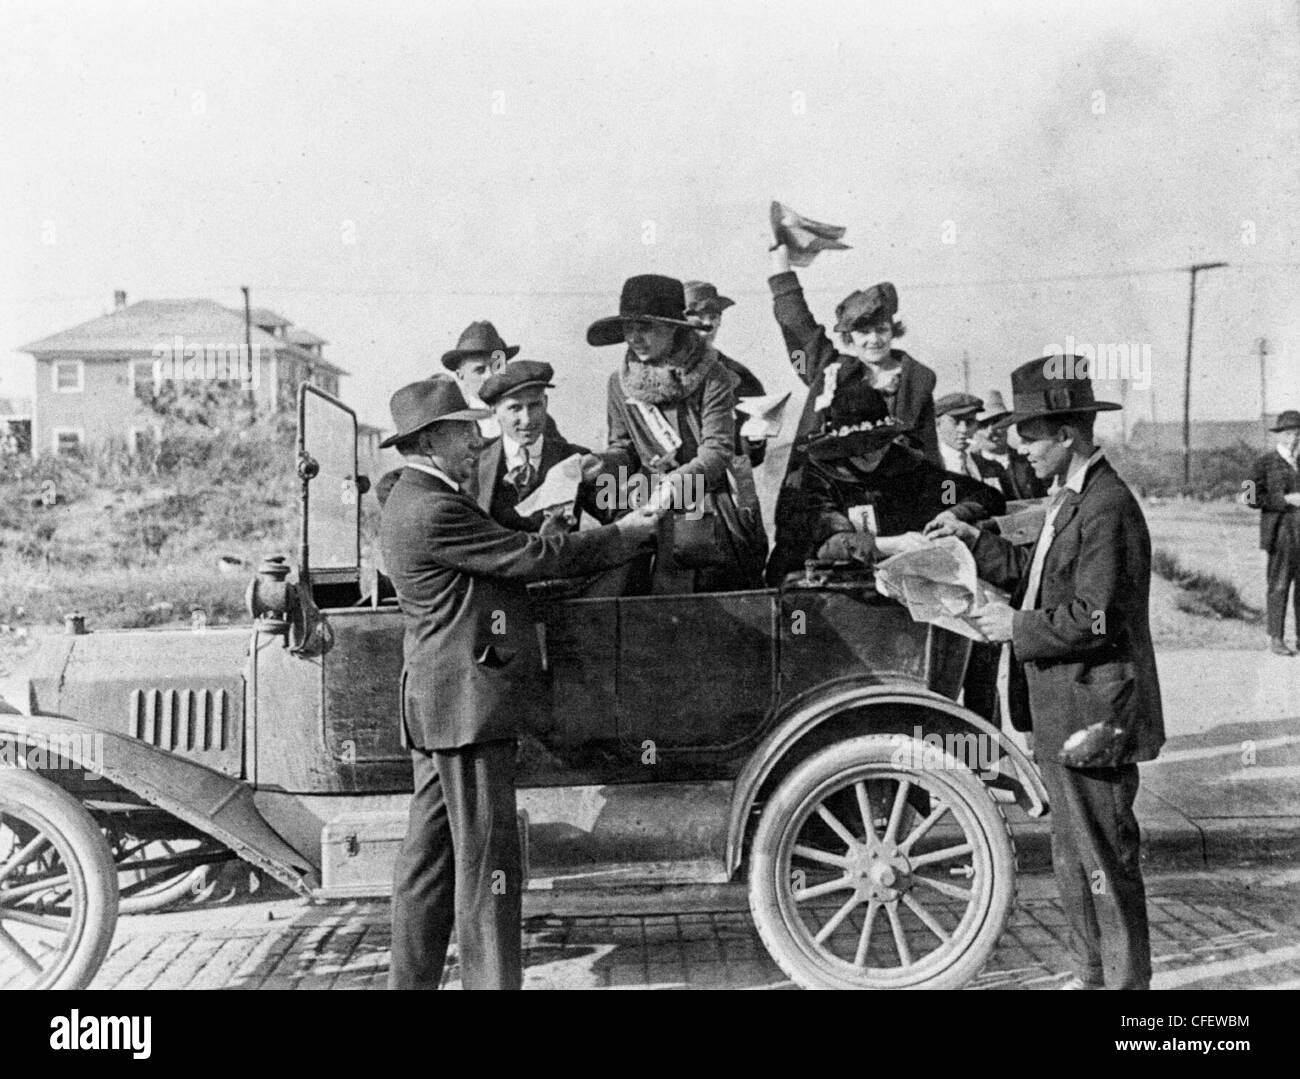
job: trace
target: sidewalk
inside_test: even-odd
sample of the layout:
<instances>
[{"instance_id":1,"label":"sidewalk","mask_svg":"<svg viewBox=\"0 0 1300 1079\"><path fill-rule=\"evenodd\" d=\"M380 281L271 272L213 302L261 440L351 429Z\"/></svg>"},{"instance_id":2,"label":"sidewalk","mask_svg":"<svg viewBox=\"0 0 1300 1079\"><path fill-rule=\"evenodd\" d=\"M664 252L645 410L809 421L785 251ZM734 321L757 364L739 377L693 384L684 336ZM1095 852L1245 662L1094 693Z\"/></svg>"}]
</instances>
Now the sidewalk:
<instances>
[{"instance_id":1,"label":"sidewalk","mask_svg":"<svg viewBox=\"0 0 1300 1079\"><path fill-rule=\"evenodd\" d=\"M1136 805L1144 842L1144 863L1150 868L1196 868L1238 863L1243 858L1264 861L1300 857L1300 660L1272 656L1261 648L1258 652L1195 650L1158 653L1167 741L1157 761L1141 765L1141 787ZM1010 815L1022 868L1040 871L1049 867L1048 821L1034 821L1014 809Z\"/></svg>"}]
</instances>

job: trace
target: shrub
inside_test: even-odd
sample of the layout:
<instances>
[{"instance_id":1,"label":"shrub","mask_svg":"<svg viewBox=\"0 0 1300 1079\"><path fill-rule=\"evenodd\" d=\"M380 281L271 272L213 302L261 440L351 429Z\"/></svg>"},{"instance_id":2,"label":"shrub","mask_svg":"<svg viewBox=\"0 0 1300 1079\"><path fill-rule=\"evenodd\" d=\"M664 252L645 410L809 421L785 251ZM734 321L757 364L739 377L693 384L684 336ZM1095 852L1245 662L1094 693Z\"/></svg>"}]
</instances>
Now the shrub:
<instances>
[{"instance_id":1,"label":"shrub","mask_svg":"<svg viewBox=\"0 0 1300 1079\"><path fill-rule=\"evenodd\" d=\"M1215 575L1189 569L1181 565L1176 556L1161 547L1153 551L1152 562L1153 572L1179 586L1180 592L1175 598L1175 605L1178 609L1197 616L1255 622L1259 620L1261 612L1244 601L1235 585Z\"/></svg>"}]
</instances>

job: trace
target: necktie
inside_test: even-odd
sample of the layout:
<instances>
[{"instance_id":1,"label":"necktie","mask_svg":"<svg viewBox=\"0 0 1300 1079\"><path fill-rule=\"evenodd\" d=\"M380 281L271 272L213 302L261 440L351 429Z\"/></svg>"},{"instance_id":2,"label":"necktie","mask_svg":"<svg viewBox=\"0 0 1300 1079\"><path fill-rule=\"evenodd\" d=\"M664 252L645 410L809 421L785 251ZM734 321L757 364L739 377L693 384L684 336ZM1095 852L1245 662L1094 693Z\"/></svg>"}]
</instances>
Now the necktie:
<instances>
[{"instance_id":1,"label":"necktie","mask_svg":"<svg viewBox=\"0 0 1300 1079\"><path fill-rule=\"evenodd\" d=\"M523 461L508 471L505 477L506 482L514 487L520 500L526 497L535 481L537 473L526 453Z\"/></svg>"}]
</instances>

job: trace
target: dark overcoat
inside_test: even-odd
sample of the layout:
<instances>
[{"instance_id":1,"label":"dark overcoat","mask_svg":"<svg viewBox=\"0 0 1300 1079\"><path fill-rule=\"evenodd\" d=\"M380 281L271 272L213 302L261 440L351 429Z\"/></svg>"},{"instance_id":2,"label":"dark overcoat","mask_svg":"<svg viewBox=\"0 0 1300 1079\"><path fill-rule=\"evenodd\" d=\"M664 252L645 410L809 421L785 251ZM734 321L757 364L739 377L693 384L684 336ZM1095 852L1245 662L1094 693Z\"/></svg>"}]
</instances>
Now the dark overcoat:
<instances>
[{"instance_id":1,"label":"dark overcoat","mask_svg":"<svg viewBox=\"0 0 1300 1079\"><path fill-rule=\"evenodd\" d=\"M1289 506L1285 500L1285 494L1300 492L1300 474L1283 460L1277 452L1273 451L1257 459L1254 467L1249 502L1261 511L1260 528L1260 549L1272 553L1275 549L1278 532L1284 519L1289 515L1300 513L1300 508Z\"/></svg>"},{"instance_id":2,"label":"dark overcoat","mask_svg":"<svg viewBox=\"0 0 1300 1079\"><path fill-rule=\"evenodd\" d=\"M1036 608L1020 612L1034 551L982 530L973 550L981 578L1012 593L1011 602L1016 609L1012 641L1011 720L1018 729L1035 731L1035 752L1053 759L1070 734L1107 719L1129 732L1117 764L1154 760L1165 739L1159 682L1149 624L1151 545L1146 522L1136 498L1104 458L1087 471L1080 493L1069 491L1063 496L1044 564Z\"/></svg>"},{"instance_id":3,"label":"dark overcoat","mask_svg":"<svg viewBox=\"0 0 1300 1079\"><path fill-rule=\"evenodd\" d=\"M537 632L528 604L527 582L592 573L618 565L637 554L641 545L612 525L586 532L543 535L507 529L490 518L471 496L422 471L406 467L393 488L383 510L380 539L385 571L391 577L406 619L402 700L404 725L412 745L429 750L443 750L515 736L523 727L544 728L546 720Z\"/></svg>"}]
</instances>

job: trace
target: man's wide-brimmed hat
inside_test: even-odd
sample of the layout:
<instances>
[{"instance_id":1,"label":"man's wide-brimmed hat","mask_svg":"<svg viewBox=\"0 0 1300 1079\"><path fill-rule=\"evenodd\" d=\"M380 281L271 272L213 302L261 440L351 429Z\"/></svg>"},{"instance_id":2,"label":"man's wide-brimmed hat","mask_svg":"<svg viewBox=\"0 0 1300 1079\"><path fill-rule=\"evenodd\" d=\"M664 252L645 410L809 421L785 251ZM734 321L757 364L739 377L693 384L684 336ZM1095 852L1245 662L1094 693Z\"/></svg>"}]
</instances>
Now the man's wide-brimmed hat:
<instances>
[{"instance_id":1,"label":"man's wide-brimmed hat","mask_svg":"<svg viewBox=\"0 0 1300 1079\"><path fill-rule=\"evenodd\" d=\"M1278 432L1295 429L1300 429L1300 411L1292 410L1285 410L1278 415L1274 424L1268 429L1273 432Z\"/></svg>"},{"instance_id":2,"label":"man's wide-brimmed hat","mask_svg":"<svg viewBox=\"0 0 1300 1079\"><path fill-rule=\"evenodd\" d=\"M390 408L396 433L380 442L380 448L386 448L439 422L480 419L491 415L490 410L469 408L457 384L446 377L426 379L404 386L395 392L390 401Z\"/></svg>"},{"instance_id":3,"label":"man's wide-brimmed hat","mask_svg":"<svg viewBox=\"0 0 1300 1079\"><path fill-rule=\"evenodd\" d=\"M898 296L895 288L891 282L881 282L865 290L857 290L847 296L836 308L836 320L834 331L838 333L848 332L886 317L892 320L898 310Z\"/></svg>"},{"instance_id":4,"label":"man's wide-brimmed hat","mask_svg":"<svg viewBox=\"0 0 1300 1079\"><path fill-rule=\"evenodd\" d=\"M684 284L685 308L688 313L706 312L719 314L726 309L734 305L734 301L726 296L720 295L715 285L702 281L689 281Z\"/></svg>"},{"instance_id":5,"label":"man's wide-brimmed hat","mask_svg":"<svg viewBox=\"0 0 1300 1079\"><path fill-rule=\"evenodd\" d=\"M984 407L977 417L977 421L980 427L985 427L1008 412L1003 395L1000 391L995 389L990 391L984 400Z\"/></svg>"},{"instance_id":6,"label":"man's wide-brimmed hat","mask_svg":"<svg viewBox=\"0 0 1300 1079\"><path fill-rule=\"evenodd\" d=\"M954 417L975 416L983 410L984 402L979 398L971 394L960 392L943 395L934 404L936 419L945 415L953 415Z\"/></svg>"},{"instance_id":7,"label":"man's wide-brimmed hat","mask_svg":"<svg viewBox=\"0 0 1300 1079\"><path fill-rule=\"evenodd\" d=\"M1046 416L1120 410L1121 404L1096 401L1094 397L1090 363L1086 358L1069 354L1053 354L1023 364L1012 372L1012 411L989 417L986 422L1002 427Z\"/></svg>"},{"instance_id":8,"label":"man's wide-brimmed hat","mask_svg":"<svg viewBox=\"0 0 1300 1079\"><path fill-rule=\"evenodd\" d=\"M892 442L908 431L889 412L884 397L864 381L853 381L838 388L827 411L824 431L810 437L806 447L808 455L815 459L836 459L867 454Z\"/></svg>"},{"instance_id":9,"label":"man's wide-brimmed hat","mask_svg":"<svg viewBox=\"0 0 1300 1079\"><path fill-rule=\"evenodd\" d=\"M456 348L443 354L441 363L450 370L454 370L460 363L469 358L483 356L490 357L499 355L503 362L512 358L520 351L520 346L507 346L491 322L487 321L477 321L470 324L461 334Z\"/></svg>"},{"instance_id":10,"label":"man's wide-brimmed hat","mask_svg":"<svg viewBox=\"0 0 1300 1079\"><path fill-rule=\"evenodd\" d=\"M620 298L619 314L597 320L587 329L587 342L595 347L624 343L623 327L626 322L649 321L694 328L694 324L686 319L684 287L679 280L659 275L638 275L625 280Z\"/></svg>"},{"instance_id":11,"label":"man's wide-brimmed hat","mask_svg":"<svg viewBox=\"0 0 1300 1079\"><path fill-rule=\"evenodd\" d=\"M554 371L552 365L541 361L519 360L507 364L504 369L486 380L480 389L479 396L487 405L495 405L498 401L512 393L528 387L553 388Z\"/></svg>"}]
</instances>

